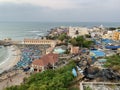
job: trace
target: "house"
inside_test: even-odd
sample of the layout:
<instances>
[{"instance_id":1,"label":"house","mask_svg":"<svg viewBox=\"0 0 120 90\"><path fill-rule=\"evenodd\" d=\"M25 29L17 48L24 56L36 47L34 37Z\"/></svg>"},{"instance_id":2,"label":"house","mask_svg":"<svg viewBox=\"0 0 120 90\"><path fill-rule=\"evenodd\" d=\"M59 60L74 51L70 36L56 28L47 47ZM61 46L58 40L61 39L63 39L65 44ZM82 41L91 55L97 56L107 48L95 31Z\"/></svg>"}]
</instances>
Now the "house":
<instances>
[{"instance_id":1,"label":"house","mask_svg":"<svg viewBox=\"0 0 120 90\"><path fill-rule=\"evenodd\" d=\"M71 50L70 53L73 54L78 54L79 52L79 47L75 46L71 46Z\"/></svg>"},{"instance_id":2,"label":"house","mask_svg":"<svg viewBox=\"0 0 120 90\"><path fill-rule=\"evenodd\" d=\"M33 71L41 72L47 69L49 65L52 66L53 70L55 65L58 61L58 54L49 53L49 54L44 55L44 56L37 60L34 60L32 63L32 68L35 70Z\"/></svg>"}]
</instances>

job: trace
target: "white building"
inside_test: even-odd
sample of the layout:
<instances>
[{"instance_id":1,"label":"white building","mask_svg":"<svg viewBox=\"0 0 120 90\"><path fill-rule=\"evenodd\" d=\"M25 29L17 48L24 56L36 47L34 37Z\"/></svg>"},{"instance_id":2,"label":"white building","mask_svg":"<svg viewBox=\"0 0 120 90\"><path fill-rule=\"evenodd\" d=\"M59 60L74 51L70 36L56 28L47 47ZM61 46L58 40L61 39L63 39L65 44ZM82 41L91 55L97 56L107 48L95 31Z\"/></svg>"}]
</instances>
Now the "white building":
<instances>
[{"instance_id":1,"label":"white building","mask_svg":"<svg viewBox=\"0 0 120 90\"><path fill-rule=\"evenodd\" d=\"M84 35L89 34L88 30L90 29L83 27L68 27L68 36L72 37L73 39L75 37Z\"/></svg>"},{"instance_id":2,"label":"white building","mask_svg":"<svg viewBox=\"0 0 120 90\"><path fill-rule=\"evenodd\" d=\"M107 31L107 33L102 35L102 38L105 39L112 39L113 33L113 31Z\"/></svg>"}]
</instances>

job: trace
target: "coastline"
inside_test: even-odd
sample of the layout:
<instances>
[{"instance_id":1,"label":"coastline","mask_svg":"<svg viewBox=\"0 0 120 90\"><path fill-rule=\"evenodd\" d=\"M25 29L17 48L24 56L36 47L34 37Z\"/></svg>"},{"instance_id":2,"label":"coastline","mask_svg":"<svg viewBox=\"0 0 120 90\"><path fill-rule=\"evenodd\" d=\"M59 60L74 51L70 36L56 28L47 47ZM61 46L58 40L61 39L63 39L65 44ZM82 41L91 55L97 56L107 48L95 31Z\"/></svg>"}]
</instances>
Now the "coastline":
<instances>
[{"instance_id":1,"label":"coastline","mask_svg":"<svg viewBox=\"0 0 120 90\"><path fill-rule=\"evenodd\" d=\"M16 47L18 46L9 46L11 47L7 47L8 51L8 55L4 61L0 63L0 74L3 73L3 72L8 70L12 68L13 66L17 64L17 63L20 59L20 50Z\"/></svg>"}]
</instances>

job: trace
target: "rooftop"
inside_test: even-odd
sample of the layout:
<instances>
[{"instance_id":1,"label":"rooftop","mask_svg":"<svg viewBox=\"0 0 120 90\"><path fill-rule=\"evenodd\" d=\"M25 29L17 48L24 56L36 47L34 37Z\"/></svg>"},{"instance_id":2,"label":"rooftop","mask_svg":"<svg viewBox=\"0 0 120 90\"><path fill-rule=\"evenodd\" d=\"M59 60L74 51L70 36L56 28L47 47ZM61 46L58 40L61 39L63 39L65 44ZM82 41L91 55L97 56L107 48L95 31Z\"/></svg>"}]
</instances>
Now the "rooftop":
<instances>
[{"instance_id":1,"label":"rooftop","mask_svg":"<svg viewBox=\"0 0 120 90\"><path fill-rule=\"evenodd\" d=\"M37 60L34 60L32 64L35 65L41 66L45 66L49 64L50 63L51 64L55 64L58 60L58 54L48 53L50 54L45 55L41 58Z\"/></svg>"}]
</instances>

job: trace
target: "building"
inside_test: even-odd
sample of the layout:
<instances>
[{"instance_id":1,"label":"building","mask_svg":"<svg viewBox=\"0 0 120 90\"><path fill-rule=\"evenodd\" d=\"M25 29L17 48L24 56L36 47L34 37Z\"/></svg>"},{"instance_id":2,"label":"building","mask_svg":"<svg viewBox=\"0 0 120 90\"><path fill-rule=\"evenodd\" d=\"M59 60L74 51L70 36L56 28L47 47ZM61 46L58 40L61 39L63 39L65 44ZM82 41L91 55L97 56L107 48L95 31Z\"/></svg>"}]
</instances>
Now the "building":
<instances>
[{"instance_id":1,"label":"building","mask_svg":"<svg viewBox=\"0 0 120 90\"><path fill-rule=\"evenodd\" d=\"M68 27L68 34L67 32L68 36L69 36L73 38L75 37L84 35L89 34L88 29L89 28L81 27Z\"/></svg>"},{"instance_id":2,"label":"building","mask_svg":"<svg viewBox=\"0 0 120 90\"><path fill-rule=\"evenodd\" d=\"M113 33L113 31L108 31L102 35L102 38L105 39L112 39Z\"/></svg>"},{"instance_id":3,"label":"building","mask_svg":"<svg viewBox=\"0 0 120 90\"><path fill-rule=\"evenodd\" d=\"M114 30L112 39L115 40L120 40L120 31L118 30L116 31L115 32Z\"/></svg>"},{"instance_id":4,"label":"building","mask_svg":"<svg viewBox=\"0 0 120 90\"><path fill-rule=\"evenodd\" d=\"M28 45L51 45L49 46L54 47L56 45L56 41L52 40L42 39L24 39L23 44Z\"/></svg>"},{"instance_id":5,"label":"building","mask_svg":"<svg viewBox=\"0 0 120 90\"><path fill-rule=\"evenodd\" d=\"M41 58L37 60L34 60L32 64L32 69L33 67L34 71L41 72L47 69L49 64L51 66L53 67L53 70L55 65L58 61L58 54L48 53L50 54L45 55Z\"/></svg>"},{"instance_id":6,"label":"building","mask_svg":"<svg viewBox=\"0 0 120 90\"><path fill-rule=\"evenodd\" d=\"M75 46L71 46L71 48L70 53L73 54L78 54L79 52L79 47Z\"/></svg>"},{"instance_id":7,"label":"building","mask_svg":"<svg viewBox=\"0 0 120 90\"><path fill-rule=\"evenodd\" d=\"M46 54L52 53L52 52L54 48L52 47L48 47L50 48L46 49Z\"/></svg>"}]
</instances>

